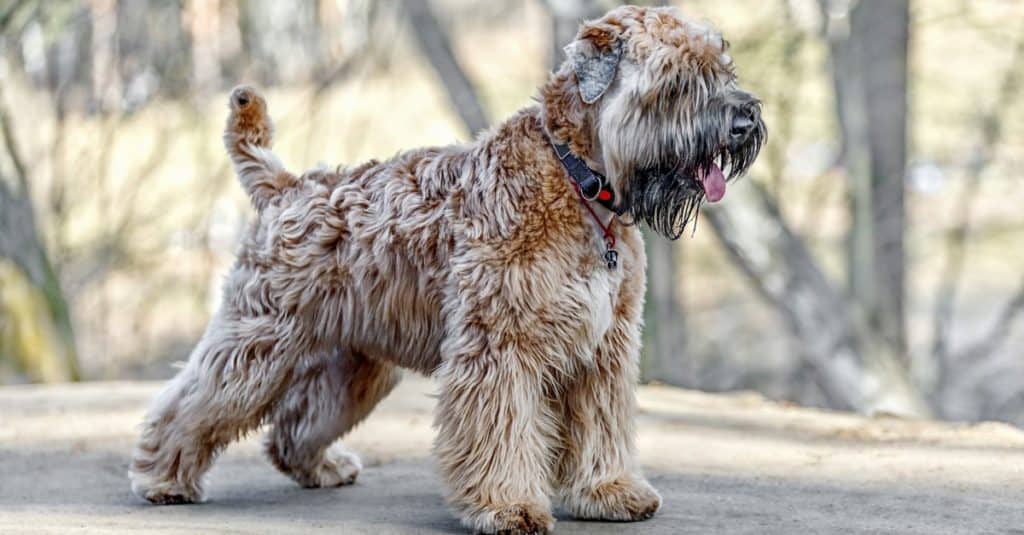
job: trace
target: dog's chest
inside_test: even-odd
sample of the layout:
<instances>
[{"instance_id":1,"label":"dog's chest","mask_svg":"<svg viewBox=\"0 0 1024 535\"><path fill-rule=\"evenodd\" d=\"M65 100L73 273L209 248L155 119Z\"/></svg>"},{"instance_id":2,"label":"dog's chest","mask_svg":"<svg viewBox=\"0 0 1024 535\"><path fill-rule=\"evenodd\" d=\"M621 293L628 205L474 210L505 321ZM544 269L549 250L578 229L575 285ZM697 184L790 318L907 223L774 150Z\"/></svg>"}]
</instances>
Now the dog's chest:
<instances>
[{"instance_id":1,"label":"dog's chest","mask_svg":"<svg viewBox=\"0 0 1024 535\"><path fill-rule=\"evenodd\" d=\"M595 338L594 342L599 343L604 337L612 325L614 317L614 303L620 281L611 270L607 269L605 265L600 265L592 274L587 285L587 303L589 303L590 321L591 328Z\"/></svg>"},{"instance_id":2,"label":"dog's chest","mask_svg":"<svg viewBox=\"0 0 1024 535\"><path fill-rule=\"evenodd\" d=\"M592 345L588 354L583 356L584 362L593 357L594 350L603 343L618 321L625 321L625 318L617 318L624 308L621 300L627 298L628 291L624 292L624 285L630 284L633 277L643 275L643 258L637 254L634 241L630 239L620 239L615 249L618 255L618 261L614 267L609 267L605 261L604 255L607 250L603 241L597 238L585 247L584 256L589 268L582 271L588 274L583 285L583 290L589 338Z\"/></svg>"}]
</instances>

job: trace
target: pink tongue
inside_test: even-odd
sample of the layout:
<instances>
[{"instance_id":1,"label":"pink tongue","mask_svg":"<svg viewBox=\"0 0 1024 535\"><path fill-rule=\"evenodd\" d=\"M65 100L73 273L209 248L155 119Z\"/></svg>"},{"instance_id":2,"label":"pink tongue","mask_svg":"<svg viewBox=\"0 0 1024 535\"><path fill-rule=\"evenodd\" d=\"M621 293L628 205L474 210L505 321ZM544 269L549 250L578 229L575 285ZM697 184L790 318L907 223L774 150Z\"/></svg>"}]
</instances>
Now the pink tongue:
<instances>
[{"instance_id":1,"label":"pink tongue","mask_svg":"<svg viewBox=\"0 0 1024 535\"><path fill-rule=\"evenodd\" d=\"M710 169L706 172L698 171L698 179L702 182L705 194L705 198L710 202L714 203L720 200L725 196L726 184L724 175L718 165L712 164Z\"/></svg>"}]
</instances>

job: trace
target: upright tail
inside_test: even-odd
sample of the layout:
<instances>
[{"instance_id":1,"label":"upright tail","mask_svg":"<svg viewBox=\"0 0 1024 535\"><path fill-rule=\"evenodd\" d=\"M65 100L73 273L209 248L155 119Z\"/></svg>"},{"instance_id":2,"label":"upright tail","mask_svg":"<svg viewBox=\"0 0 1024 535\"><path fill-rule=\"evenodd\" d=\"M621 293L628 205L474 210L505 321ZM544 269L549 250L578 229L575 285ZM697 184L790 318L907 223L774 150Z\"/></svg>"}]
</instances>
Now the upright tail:
<instances>
[{"instance_id":1,"label":"upright tail","mask_svg":"<svg viewBox=\"0 0 1024 535\"><path fill-rule=\"evenodd\" d=\"M299 179L285 169L277 156L269 150L273 140L273 125L267 113L266 101L255 89L247 86L239 86L232 90L229 100L230 110L223 137L224 143L242 185L250 197L257 210L261 210L280 196L283 191L299 185Z\"/></svg>"}]
</instances>

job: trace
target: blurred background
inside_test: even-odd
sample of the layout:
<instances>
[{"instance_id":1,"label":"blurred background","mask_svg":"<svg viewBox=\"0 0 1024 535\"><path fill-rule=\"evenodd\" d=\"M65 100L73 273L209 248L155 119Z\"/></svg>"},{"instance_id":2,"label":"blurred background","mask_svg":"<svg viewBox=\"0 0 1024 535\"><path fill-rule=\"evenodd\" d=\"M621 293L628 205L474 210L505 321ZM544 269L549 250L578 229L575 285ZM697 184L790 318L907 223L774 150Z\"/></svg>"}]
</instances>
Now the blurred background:
<instances>
[{"instance_id":1,"label":"blurred background","mask_svg":"<svg viewBox=\"0 0 1024 535\"><path fill-rule=\"evenodd\" d=\"M704 209L695 233L674 242L649 239L649 286L643 380L714 391L754 389L772 398L827 408L965 420L995 419L1024 425L1024 210L1024 108L1019 101L1024 58L1024 3L1014 0L682 0L674 3L689 17L712 20L730 40L742 83L763 100L770 141L749 177L732 185L724 203ZM311 0L295 3L266 0L2 0L0 15L0 383L167 378L186 357L216 305L220 284L251 213L219 141L229 88L243 81L265 88L278 129L277 152L294 171L322 163L354 163L407 148L460 142L530 103L582 19L598 16L617 2L598 0Z\"/></svg>"}]
</instances>

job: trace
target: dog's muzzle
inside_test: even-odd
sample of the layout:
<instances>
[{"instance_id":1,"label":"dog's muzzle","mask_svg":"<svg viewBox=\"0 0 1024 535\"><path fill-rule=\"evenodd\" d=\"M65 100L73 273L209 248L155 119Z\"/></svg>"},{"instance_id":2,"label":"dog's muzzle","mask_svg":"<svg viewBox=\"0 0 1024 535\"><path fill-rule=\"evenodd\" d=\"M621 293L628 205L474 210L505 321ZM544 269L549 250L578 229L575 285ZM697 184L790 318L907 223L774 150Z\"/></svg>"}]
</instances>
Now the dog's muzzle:
<instances>
[{"instance_id":1,"label":"dog's muzzle","mask_svg":"<svg viewBox=\"0 0 1024 535\"><path fill-rule=\"evenodd\" d=\"M734 148L738 148L749 140L750 136L755 132L757 125L756 118L747 113L737 114L734 118L730 130L729 137L730 145Z\"/></svg>"}]
</instances>

